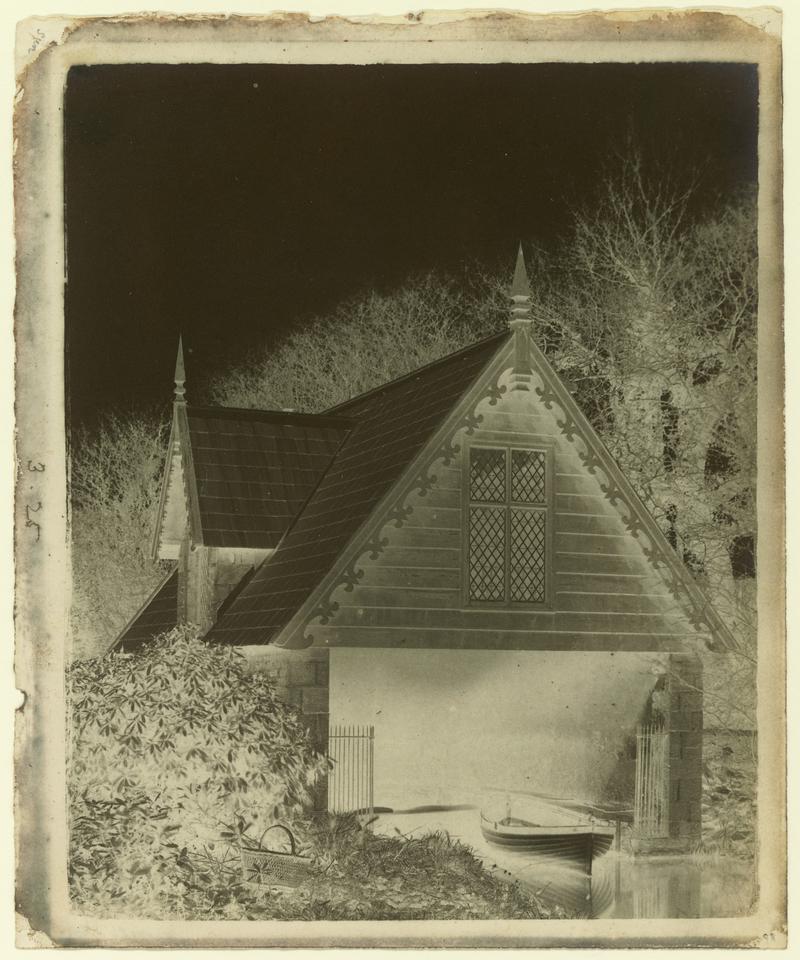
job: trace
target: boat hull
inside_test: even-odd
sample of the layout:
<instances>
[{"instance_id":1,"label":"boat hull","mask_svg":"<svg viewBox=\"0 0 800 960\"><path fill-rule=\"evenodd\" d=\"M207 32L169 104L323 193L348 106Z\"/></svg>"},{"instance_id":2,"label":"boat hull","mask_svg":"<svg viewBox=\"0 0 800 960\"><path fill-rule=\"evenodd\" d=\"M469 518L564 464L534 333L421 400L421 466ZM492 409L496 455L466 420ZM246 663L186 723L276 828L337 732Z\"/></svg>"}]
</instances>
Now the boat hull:
<instances>
[{"instance_id":1,"label":"boat hull","mask_svg":"<svg viewBox=\"0 0 800 960\"><path fill-rule=\"evenodd\" d=\"M583 866L589 869L593 859L607 852L614 838L614 828L596 825L587 825L564 827L546 827L524 824L510 825L482 818L481 826L484 837L489 842L507 849L523 851L539 856Z\"/></svg>"}]
</instances>

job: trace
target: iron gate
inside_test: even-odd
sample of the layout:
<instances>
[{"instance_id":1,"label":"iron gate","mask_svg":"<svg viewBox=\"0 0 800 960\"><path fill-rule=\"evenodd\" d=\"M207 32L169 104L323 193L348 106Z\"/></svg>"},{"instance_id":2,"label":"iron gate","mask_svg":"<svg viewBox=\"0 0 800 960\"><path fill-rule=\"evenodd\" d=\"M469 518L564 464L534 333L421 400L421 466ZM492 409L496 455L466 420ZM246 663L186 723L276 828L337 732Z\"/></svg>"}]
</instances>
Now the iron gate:
<instances>
[{"instance_id":1,"label":"iron gate","mask_svg":"<svg viewBox=\"0 0 800 960\"><path fill-rule=\"evenodd\" d=\"M635 779L634 834L641 838L663 838L669 835L669 734L660 723L650 723L637 726L637 745Z\"/></svg>"},{"instance_id":2,"label":"iron gate","mask_svg":"<svg viewBox=\"0 0 800 960\"><path fill-rule=\"evenodd\" d=\"M374 726L332 725L329 735L328 754L334 764L328 775L328 811L337 813L356 812L372 815L374 808L373 780L374 768Z\"/></svg>"}]
</instances>

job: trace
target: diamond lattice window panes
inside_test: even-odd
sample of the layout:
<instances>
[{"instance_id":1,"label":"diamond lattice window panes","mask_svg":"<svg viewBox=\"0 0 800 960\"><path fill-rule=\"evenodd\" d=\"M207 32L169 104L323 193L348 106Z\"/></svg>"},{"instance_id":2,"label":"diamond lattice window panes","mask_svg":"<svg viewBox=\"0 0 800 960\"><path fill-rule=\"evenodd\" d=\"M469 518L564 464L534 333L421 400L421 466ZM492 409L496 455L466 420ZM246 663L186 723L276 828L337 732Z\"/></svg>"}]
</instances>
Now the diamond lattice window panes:
<instances>
[{"instance_id":1,"label":"diamond lattice window panes","mask_svg":"<svg viewBox=\"0 0 800 960\"><path fill-rule=\"evenodd\" d=\"M511 500L517 503L545 504L545 479L546 459L543 451L513 449L511 453Z\"/></svg>"},{"instance_id":2,"label":"diamond lattice window panes","mask_svg":"<svg viewBox=\"0 0 800 960\"><path fill-rule=\"evenodd\" d=\"M468 501L466 521L468 529L468 599L472 602L500 604L542 604L547 602L547 546L549 494L547 476L548 453L541 450L470 447L469 455Z\"/></svg>"},{"instance_id":3,"label":"diamond lattice window panes","mask_svg":"<svg viewBox=\"0 0 800 960\"><path fill-rule=\"evenodd\" d=\"M479 502L500 503L506 503L506 449L488 449L475 447L470 449L470 500Z\"/></svg>"},{"instance_id":4,"label":"diamond lattice window panes","mask_svg":"<svg viewBox=\"0 0 800 960\"><path fill-rule=\"evenodd\" d=\"M471 507L470 512L469 563L470 581L470 598L479 601L501 601L505 599L506 527L506 511L501 508Z\"/></svg>"},{"instance_id":5,"label":"diamond lattice window panes","mask_svg":"<svg viewBox=\"0 0 800 960\"><path fill-rule=\"evenodd\" d=\"M509 583L510 600L514 602L542 602L546 599L545 582L545 546L546 516L545 511L512 509L510 513L510 534Z\"/></svg>"}]
</instances>

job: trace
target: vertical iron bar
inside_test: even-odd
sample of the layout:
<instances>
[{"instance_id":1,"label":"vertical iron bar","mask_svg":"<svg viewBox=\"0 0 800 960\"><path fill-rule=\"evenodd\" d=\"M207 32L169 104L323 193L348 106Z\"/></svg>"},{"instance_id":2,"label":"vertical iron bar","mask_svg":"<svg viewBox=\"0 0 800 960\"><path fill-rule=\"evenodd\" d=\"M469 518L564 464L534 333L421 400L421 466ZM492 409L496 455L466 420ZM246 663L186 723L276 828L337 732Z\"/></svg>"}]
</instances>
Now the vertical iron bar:
<instances>
[{"instance_id":1,"label":"vertical iron bar","mask_svg":"<svg viewBox=\"0 0 800 960\"><path fill-rule=\"evenodd\" d=\"M335 763L333 762L329 773L328 786L328 808L329 812L335 812ZM329 727L328 748L328 752L330 760L335 762L335 724Z\"/></svg>"},{"instance_id":2,"label":"vertical iron bar","mask_svg":"<svg viewBox=\"0 0 800 960\"><path fill-rule=\"evenodd\" d=\"M641 763L641 746L640 742L641 738L640 729L637 724L636 737L635 781L634 808L634 831L638 832L640 821L639 803L640 793L639 779Z\"/></svg>"},{"instance_id":3,"label":"vertical iron bar","mask_svg":"<svg viewBox=\"0 0 800 960\"><path fill-rule=\"evenodd\" d=\"M645 728L644 750L645 754L644 802L645 800L645 832L648 837L650 834L650 740L650 725L649 722Z\"/></svg>"},{"instance_id":4,"label":"vertical iron bar","mask_svg":"<svg viewBox=\"0 0 800 960\"><path fill-rule=\"evenodd\" d=\"M657 799L658 748L657 726L654 723L652 727L651 740L652 766L651 779L652 835L657 836L658 822Z\"/></svg>"},{"instance_id":5,"label":"vertical iron bar","mask_svg":"<svg viewBox=\"0 0 800 960\"><path fill-rule=\"evenodd\" d=\"M649 751L650 757L650 779L649 788L650 812L650 835L653 835L656 817L655 800L655 789L656 757L654 748L655 744L654 741L655 725L651 724L649 741L650 745Z\"/></svg>"},{"instance_id":6,"label":"vertical iron bar","mask_svg":"<svg viewBox=\"0 0 800 960\"><path fill-rule=\"evenodd\" d=\"M348 812L352 812L353 808L353 725L348 725L348 755L349 765L348 788Z\"/></svg>"},{"instance_id":7,"label":"vertical iron bar","mask_svg":"<svg viewBox=\"0 0 800 960\"><path fill-rule=\"evenodd\" d=\"M647 811L646 804L646 765L647 761L646 757L647 749L647 726L643 724L641 745L642 747L642 762L641 785L641 811L642 835L646 836L646 815Z\"/></svg>"},{"instance_id":8,"label":"vertical iron bar","mask_svg":"<svg viewBox=\"0 0 800 960\"><path fill-rule=\"evenodd\" d=\"M331 755L334 762L332 771L333 783L333 792L334 798L333 800L334 812L338 812L338 761L337 757L338 749L338 725L335 725L332 741L332 748Z\"/></svg>"},{"instance_id":9,"label":"vertical iron bar","mask_svg":"<svg viewBox=\"0 0 800 960\"><path fill-rule=\"evenodd\" d=\"M650 741L651 765L650 790L651 818L651 837L655 831L656 817L656 803L655 805L656 793L655 786L656 778L657 762L655 729L655 724L651 724L651 731Z\"/></svg>"},{"instance_id":10,"label":"vertical iron bar","mask_svg":"<svg viewBox=\"0 0 800 960\"><path fill-rule=\"evenodd\" d=\"M651 790L652 794L653 824L653 835L658 836L659 823L658 806L658 784L659 762L659 752L658 748L659 742L657 726L654 723L652 737L653 767Z\"/></svg>"},{"instance_id":11,"label":"vertical iron bar","mask_svg":"<svg viewBox=\"0 0 800 960\"><path fill-rule=\"evenodd\" d=\"M657 745L657 773L654 785L654 801L656 809L656 826L657 836L660 836L661 829L662 811L661 795L662 791L662 772L663 764L662 739L660 727L656 735Z\"/></svg>"},{"instance_id":12,"label":"vertical iron bar","mask_svg":"<svg viewBox=\"0 0 800 960\"><path fill-rule=\"evenodd\" d=\"M369 795L370 817L374 816L374 726L370 726L369 757Z\"/></svg>"},{"instance_id":13,"label":"vertical iron bar","mask_svg":"<svg viewBox=\"0 0 800 960\"><path fill-rule=\"evenodd\" d=\"M337 741L337 792L338 796L337 805L337 812L342 813L343 797L344 754L343 726L339 724L339 731Z\"/></svg>"}]
</instances>

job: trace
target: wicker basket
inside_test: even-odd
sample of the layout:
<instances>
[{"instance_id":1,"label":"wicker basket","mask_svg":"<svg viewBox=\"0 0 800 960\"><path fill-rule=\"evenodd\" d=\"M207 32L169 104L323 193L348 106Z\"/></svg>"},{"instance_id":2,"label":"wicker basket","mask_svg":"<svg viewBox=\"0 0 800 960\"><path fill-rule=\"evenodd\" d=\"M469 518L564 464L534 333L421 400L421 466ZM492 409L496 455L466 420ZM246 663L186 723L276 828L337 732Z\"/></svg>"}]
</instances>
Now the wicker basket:
<instances>
[{"instance_id":1,"label":"wicker basket","mask_svg":"<svg viewBox=\"0 0 800 960\"><path fill-rule=\"evenodd\" d=\"M290 829L282 824L274 824L262 837L271 829L283 829L289 838L291 849L290 853L269 850L265 848L255 849L240 848L241 865L245 880L275 886L296 887L308 879L311 873L312 859L297 854L295 838Z\"/></svg>"}]
</instances>

